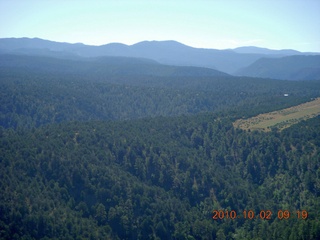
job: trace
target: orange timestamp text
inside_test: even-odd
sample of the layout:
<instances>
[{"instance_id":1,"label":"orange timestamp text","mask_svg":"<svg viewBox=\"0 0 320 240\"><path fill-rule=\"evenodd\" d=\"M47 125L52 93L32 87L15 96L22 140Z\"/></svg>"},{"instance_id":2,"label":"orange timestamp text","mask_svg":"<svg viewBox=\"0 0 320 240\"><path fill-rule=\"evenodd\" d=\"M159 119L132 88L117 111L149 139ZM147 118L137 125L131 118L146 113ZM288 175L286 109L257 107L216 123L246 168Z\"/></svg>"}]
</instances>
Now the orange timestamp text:
<instances>
[{"instance_id":1,"label":"orange timestamp text","mask_svg":"<svg viewBox=\"0 0 320 240\"><path fill-rule=\"evenodd\" d=\"M240 213L234 210L228 211L230 210L213 210L213 214L212 218L213 220L232 219L232 220L237 219L250 219L250 220L254 219L271 220L272 218L273 212L270 210L260 210L262 211L256 213L252 210L244 210ZM281 220L285 219L284 220L292 218L299 219L307 219L308 217L308 212L305 210L290 211L288 210L278 210L277 213L276 217Z\"/></svg>"}]
</instances>

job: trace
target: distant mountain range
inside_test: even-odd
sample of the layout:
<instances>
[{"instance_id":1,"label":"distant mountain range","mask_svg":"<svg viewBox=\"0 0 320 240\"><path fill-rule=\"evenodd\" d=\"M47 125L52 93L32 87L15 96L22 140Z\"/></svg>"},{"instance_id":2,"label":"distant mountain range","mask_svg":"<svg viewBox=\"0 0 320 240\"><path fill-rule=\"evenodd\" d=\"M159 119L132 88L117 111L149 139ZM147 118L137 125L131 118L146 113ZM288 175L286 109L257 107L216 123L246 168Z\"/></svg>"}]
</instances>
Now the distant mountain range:
<instances>
[{"instance_id":1,"label":"distant mountain range","mask_svg":"<svg viewBox=\"0 0 320 240\"><path fill-rule=\"evenodd\" d=\"M15 54L48 56L52 57L77 60L84 58L93 58L105 56L125 57L150 59L165 65L186 66L209 68L230 74L237 75L260 76L261 69L278 64L278 60L284 57L300 55L319 55L320 53L304 53L293 50L272 50L263 48L251 47L244 47L233 49L222 50L210 49L194 48L175 41L145 41L132 45L127 45L119 43L114 43L98 46L85 45L81 43L72 44L68 43L55 42L36 38L4 38L0 40L0 54ZM296 77L291 77L292 80L305 80L309 75L319 80L318 73L314 66L317 62L310 65L302 64L304 67ZM291 72L298 69L287 68L290 73L281 76L267 74L267 69L261 76L273 78L282 79L286 76L294 75L297 71ZM296 61L305 61L305 58L300 58ZM267 60L267 66L262 67ZM308 59L307 63L311 63ZM254 69L258 66L259 69ZM274 64L270 63L274 61Z\"/></svg>"},{"instance_id":2,"label":"distant mountain range","mask_svg":"<svg viewBox=\"0 0 320 240\"><path fill-rule=\"evenodd\" d=\"M268 55L277 55L281 56L290 55L299 55L304 54L308 55L312 55L315 53L302 53L298 51L289 49L278 50L274 50L265 48L261 48L252 46L247 46L245 47L241 47L233 49L234 52L241 53L261 54Z\"/></svg>"}]
</instances>

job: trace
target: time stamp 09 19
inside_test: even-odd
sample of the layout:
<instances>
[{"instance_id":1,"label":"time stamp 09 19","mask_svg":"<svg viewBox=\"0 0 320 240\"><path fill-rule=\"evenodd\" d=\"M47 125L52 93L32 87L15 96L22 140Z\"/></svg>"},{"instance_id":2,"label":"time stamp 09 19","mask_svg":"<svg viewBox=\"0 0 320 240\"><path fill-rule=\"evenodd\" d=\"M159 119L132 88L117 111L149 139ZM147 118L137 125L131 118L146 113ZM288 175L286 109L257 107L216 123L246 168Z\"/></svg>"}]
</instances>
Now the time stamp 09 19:
<instances>
[{"instance_id":1,"label":"time stamp 09 19","mask_svg":"<svg viewBox=\"0 0 320 240\"><path fill-rule=\"evenodd\" d=\"M274 218L274 213L270 210L262 210L259 212L255 212L252 210L244 210L240 213L234 210L213 210L212 213L212 220L233 219L231 220L238 219L250 219L250 220L254 219L271 220L273 216ZM308 212L305 210L298 210L294 211L284 210L278 210L276 214L276 217L281 220L284 220L292 218L298 219L302 219L304 220L308 218Z\"/></svg>"}]
</instances>

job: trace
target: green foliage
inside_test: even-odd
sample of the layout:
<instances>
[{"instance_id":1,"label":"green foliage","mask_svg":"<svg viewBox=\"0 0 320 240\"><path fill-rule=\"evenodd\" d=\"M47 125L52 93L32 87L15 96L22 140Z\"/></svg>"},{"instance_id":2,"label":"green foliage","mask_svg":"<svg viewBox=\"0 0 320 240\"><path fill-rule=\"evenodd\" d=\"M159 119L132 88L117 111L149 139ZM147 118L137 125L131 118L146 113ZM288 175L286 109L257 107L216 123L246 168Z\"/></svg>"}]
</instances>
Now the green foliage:
<instances>
[{"instance_id":1,"label":"green foliage","mask_svg":"<svg viewBox=\"0 0 320 240\"><path fill-rule=\"evenodd\" d=\"M246 78L159 76L134 75L136 76L94 74L90 77L67 69L51 73L17 68L2 68L0 75L1 86L0 94L0 239L319 239L320 179L319 161L320 157L319 117L304 121L280 132L247 132L233 128L232 121L237 118L249 116L294 105L319 95L319 81L300 83ZM239 217L244 210L258 212L269 210L273 212L271 220L249 219L244 218L212 220L212 210L236 211ZM277 219L278 210L289 210L292 214L305 209L310 215L306 220L294 218L283 220ZM290 93L290 97L283 98L283 92Z\"/></svg>"},{"instance_id":2,"label":"green foliage","mask_svg":"<svg viewBox=\"0 0 320 240\"><path fill-rule=\"evenodd\" d=\"M317 220L320 194L319 183L319 139L313 134L320 131L319 119L313 119L287 129L280 133L274 132L269 133L247 132L233 129L231 122L227 119L218 120L216 115L207 114L187 117L159 118L120 122L102 122L72 123L46 126L36 129L15 131L2 129L1 134L1 221L2 226L1 237L8 238L16 234L17 238L24 236L30 238L116 238L125 239L129 238L192 239L231 239L264 238L273 239L285 238L302 239L315 239L319 237L319 233ZM251 227L247 227L249 219L221 220L215 221L211 219L213 208L234 210L240 213L244 210L270 210L274 213L269 221L258 220L253 222ZM310 216L307 220L300 219L278 220L276 214L279 209L288 209L293 213L297 210L307 210Z\"/></svg>"},{"instance_id":3,"label":"green foliage","mask_svg":"<svg viewBox=\"0 0 320 240\"><path fill-rule=\"evenodd\" d=\"M63 65L58 65L56 72L52 71L48 72L38 69L25 69L21 67L0 67L0 102L1 106L0 113L0 125L6 128L16 128L21 127L26 128L38 127L45 124L57 123L69 121L114 120L136 119L146 117L187 115L205 112L224 112L226 116L246 117L287 107L307 101L320 95L320 81L296 82L268 80L249 78L243 78L199 76L170 76L140 75L127 75L120 71L115 74L98 70L84 73L78 68L73 69L71 64L70 69ZM290 97L283 97L283 93L289 93ZM50 65L55 70L53 63L45 63Z\"/></svg>"}]
</instances>

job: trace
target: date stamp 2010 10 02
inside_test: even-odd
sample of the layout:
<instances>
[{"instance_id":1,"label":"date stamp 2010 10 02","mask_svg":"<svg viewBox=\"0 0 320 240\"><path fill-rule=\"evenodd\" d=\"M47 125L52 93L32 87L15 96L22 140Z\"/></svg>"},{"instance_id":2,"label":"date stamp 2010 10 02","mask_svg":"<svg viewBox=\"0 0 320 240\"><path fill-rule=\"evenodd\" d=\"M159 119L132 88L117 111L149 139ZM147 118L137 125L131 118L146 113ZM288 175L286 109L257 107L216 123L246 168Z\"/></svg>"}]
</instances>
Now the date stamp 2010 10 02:
<instances>
[{"instance_id":1,"label":"date stamp 2010 10 02","mask_svg":"<svg viewBox=\"0 0 320 240\"><path fill-rule=\"evenodd\" d=\"M238 211L232 210L231 211L225 210L213 210L213 214L212 219L216 220L229 219L242 219L240 218L247 219L251 219L249 220L256 219L271 220L273 214L271 210L262 210L258 213L256 213L252 210L243 210L240 214L236 212ZM277 215L276 217L281 220L285 219L284 220L292 218L298 219L302 219L304 220L308 218L308 212L305 210L299 210L292 212L288 210L279 210L277 211Z\"/></svg>"}]
</instances>

